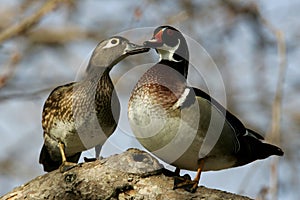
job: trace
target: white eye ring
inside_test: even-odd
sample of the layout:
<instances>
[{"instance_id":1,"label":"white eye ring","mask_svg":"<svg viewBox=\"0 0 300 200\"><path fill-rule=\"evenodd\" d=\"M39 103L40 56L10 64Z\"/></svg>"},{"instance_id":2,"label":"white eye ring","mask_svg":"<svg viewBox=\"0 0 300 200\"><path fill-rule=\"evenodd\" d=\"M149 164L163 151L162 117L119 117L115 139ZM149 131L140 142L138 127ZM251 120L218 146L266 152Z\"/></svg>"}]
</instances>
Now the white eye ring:
<instances>
[{"instance_id":1,"label":"white eye ring","mask_svg":"<svg viewBox=\"0 0 300 200\"><path fill-rule=\"evenodd\" d=\"M117 38L114 38L110 39L107 43L103 48L103 49L110 48L116 46L120 43L120 40Z\"/></svg>"}]
</instances>

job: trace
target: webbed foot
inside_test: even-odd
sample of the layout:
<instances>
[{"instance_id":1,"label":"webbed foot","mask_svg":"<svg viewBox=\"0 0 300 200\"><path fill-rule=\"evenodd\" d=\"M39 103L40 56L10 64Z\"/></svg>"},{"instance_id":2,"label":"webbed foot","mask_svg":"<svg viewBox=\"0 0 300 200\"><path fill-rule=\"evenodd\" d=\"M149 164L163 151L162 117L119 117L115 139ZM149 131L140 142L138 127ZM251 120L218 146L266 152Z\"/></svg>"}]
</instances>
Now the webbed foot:
<instances>
[{"instance_id":1,"label":"webbed foot","mask_svg":"<svg viewBox=\"0 0 300 200\"><path fill-rule=\"evenodd\" d=\"M185 176L181 176L177 177L179 176L174 177L174 185L173 189L176 190L174 189L182 188L189 192L193 193L197 190L199 181L195 180L191 180L191 177L187 174L183 175Z\"/></svg>"},{"instance_id":2,"label":"webbed foot","mask_svg":"<svg viewBox=\"0 0 300 200\"><path fill-rule=\"evenodd\" d=\"M62 174L63 173L77 166L77 163L68 162L64 162L60 165L59 170Z\"/></svg>"}]
</instances>

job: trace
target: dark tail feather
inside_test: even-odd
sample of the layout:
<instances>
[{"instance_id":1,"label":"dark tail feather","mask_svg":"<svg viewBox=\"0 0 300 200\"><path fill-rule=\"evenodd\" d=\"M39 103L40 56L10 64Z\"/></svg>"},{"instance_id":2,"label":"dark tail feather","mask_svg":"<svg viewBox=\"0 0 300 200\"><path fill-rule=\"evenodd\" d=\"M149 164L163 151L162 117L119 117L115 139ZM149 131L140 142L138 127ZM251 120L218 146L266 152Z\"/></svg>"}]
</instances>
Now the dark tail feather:
<instances>
[{"instance_id":1,"label":"dark tail feather","mask_svg":"<svg viewBox=\"0 0 300 200\"><path fill-rule=\"evenodd\" d=\"M257 159L264 159L268 157L273 155L282 156L284 155L284 152L278 147L274 145L266 143L261 142L258 149L260 149L260 152L255 152L257 155Z\"/></svg>"},{"instance_id":2,"label":"dark tail feather","mask_svg":"<svg viewBox=\"0 0 300 200\"><path fill-rule=\"evenodd\" d=\"M43 146L40 155L39 159L39 163L43 165L44 171L49 172L50 172L59 168L59 167L62 163L61 158L58 160L54 160L52 159L48 150L44 144ZM81 153L82 152L79 152L72 156L65 158L70 162L77 163L80 157Z\"/></svg>"},{"instance_id":3,"label":"dark tail feather","mask_svg":"<svg viewBox=\"0 0 300 200\"><path fill-rule=\"evenodd\" d=\"M239 152L237 154L238 157L238 161L237 165L243 165L259 159L264 159L272 155L283 156L284 152L278 147L274 145L266 143L264 143L261 141L251 136L243 136L239 138L240 144L241 147Z\"/></svg>"},{"instance_id":4,"label":"dark tail feather","mask_svg":"<svg viewBox=\"0 0 300 200\"><path fill-rule=\"evenodd\" d=\"M44 171L49 172L54 171L52 170L58 169L62 162L60 161L56 161L52 159L48 150L45 145L43 145L40 155L39 159L39 163L43 165Z\"/></svg>"},{"instance_id":5,"label":"dark tail feather","mask_svg":"<svg viewBox=\"0 0 300 200\"><path fill-rule=\"evenodd\" d=\"M262 136L258 133L250 129L247 129L248 132L251 136L251 134L258 139L263 140L264 140L264 137Z\"/></svg>"}]
</instances>

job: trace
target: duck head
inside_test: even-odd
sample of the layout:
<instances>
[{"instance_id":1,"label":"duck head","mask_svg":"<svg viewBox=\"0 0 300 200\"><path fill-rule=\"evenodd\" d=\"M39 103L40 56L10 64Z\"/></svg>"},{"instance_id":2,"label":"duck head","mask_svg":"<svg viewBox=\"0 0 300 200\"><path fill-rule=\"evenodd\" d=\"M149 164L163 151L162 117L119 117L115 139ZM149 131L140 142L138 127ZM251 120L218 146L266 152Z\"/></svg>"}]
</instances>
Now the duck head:
<instances>
[{"instance_id":1,"label":"duck head","mask_svg":"<svg viewBox=\"0 0 300 200\"><path fill-rule=\"evenodd\" d=\"M182 33L173 27L169 26L161 26L156 28L153 34L153 37L149 40L144 42L144 47L155 48L160 57L160 62L169 66L173 68L186 77L187 77L189 61L189 53L187 43Z\"/></svg>"},{"instance_id":2,"label":"duck head","mask_svg":"<svg viewBox=\"0 0 300 200\"><path fill-rule=\"evenodd\" d=\"M127 56L141 53L149 51L149 48L129 42L129 40L123 37L119 36L114 36L112 37L107 39L100 42L94 50L90 60L89 65L87 69L87 73L91 68L99 67L106 68L111 68L116 64Z\"/></svg>"}]
</instances>

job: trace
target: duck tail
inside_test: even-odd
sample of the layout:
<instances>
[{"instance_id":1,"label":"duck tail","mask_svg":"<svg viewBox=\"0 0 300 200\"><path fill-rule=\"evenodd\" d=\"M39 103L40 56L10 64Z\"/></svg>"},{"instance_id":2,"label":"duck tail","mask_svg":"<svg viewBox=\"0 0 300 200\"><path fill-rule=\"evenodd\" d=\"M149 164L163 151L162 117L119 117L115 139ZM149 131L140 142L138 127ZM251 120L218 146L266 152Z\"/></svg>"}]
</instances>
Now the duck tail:
<instances>
[{"instance_id":1,"label":"duck tail","mask_svg":"<svg viewBox=\"0 0 300 200\"><path fill-rule=\"evenodd\" d=\"M260 142L257 148L256 147L254 151L251 151L256 154L257 159L264 159L268 157L273 155L282 156L284 155L284 153L281 148L278 147L274 145L262 142Z\"/></svg>"},{"instance_id":2,"label":"duck tail","mask_svg":"<svg viewBox=\"0 0 300 200\"><path fill-rule=\"evenodd\" d=\"M240 147L241 147L237 154L239 158L239 162L238 165L243 165L251 162L256 160L268 158L270 156L275 155L279 156L283 156L284 153L281 148L280 148L276 146L262 141L263 137L262 136L258 137L256 136L260 134L254 132L254 131L250 130L251 133L239 137Z\"/></svg>"},{"instance_id":3,"label":"duck tail","mask_svg":"<svg viewBox=\"0 0 300 200\"><path fill-rule=\"evenodd\" d=\"M41 151L39 159L39 163L43 165L44 171L49 172L50 172L59 168L59 166L63 163L60 161L56 161L52 159L48 150L45 145L46 144L44 144Z\"/></svg>"},{"instance_id":4,"label":"duck tail","mask_svg":"<svg viewBox=\"0 0 300 200\"><path fill-rule=\"evenodd\" d=\"M59 168L62 163L61 156L57 157L58 159L59 160L54 160L51 156L48 149L47 148L44 143L41 151L39 159L39 163L43 165L44 171L49 172L53 171ZM79 152L71 156L67 157L66 156L67 161L71 162L76 163L78 162L81 154L81 152Z\"/></svg>"}]
</instances>

